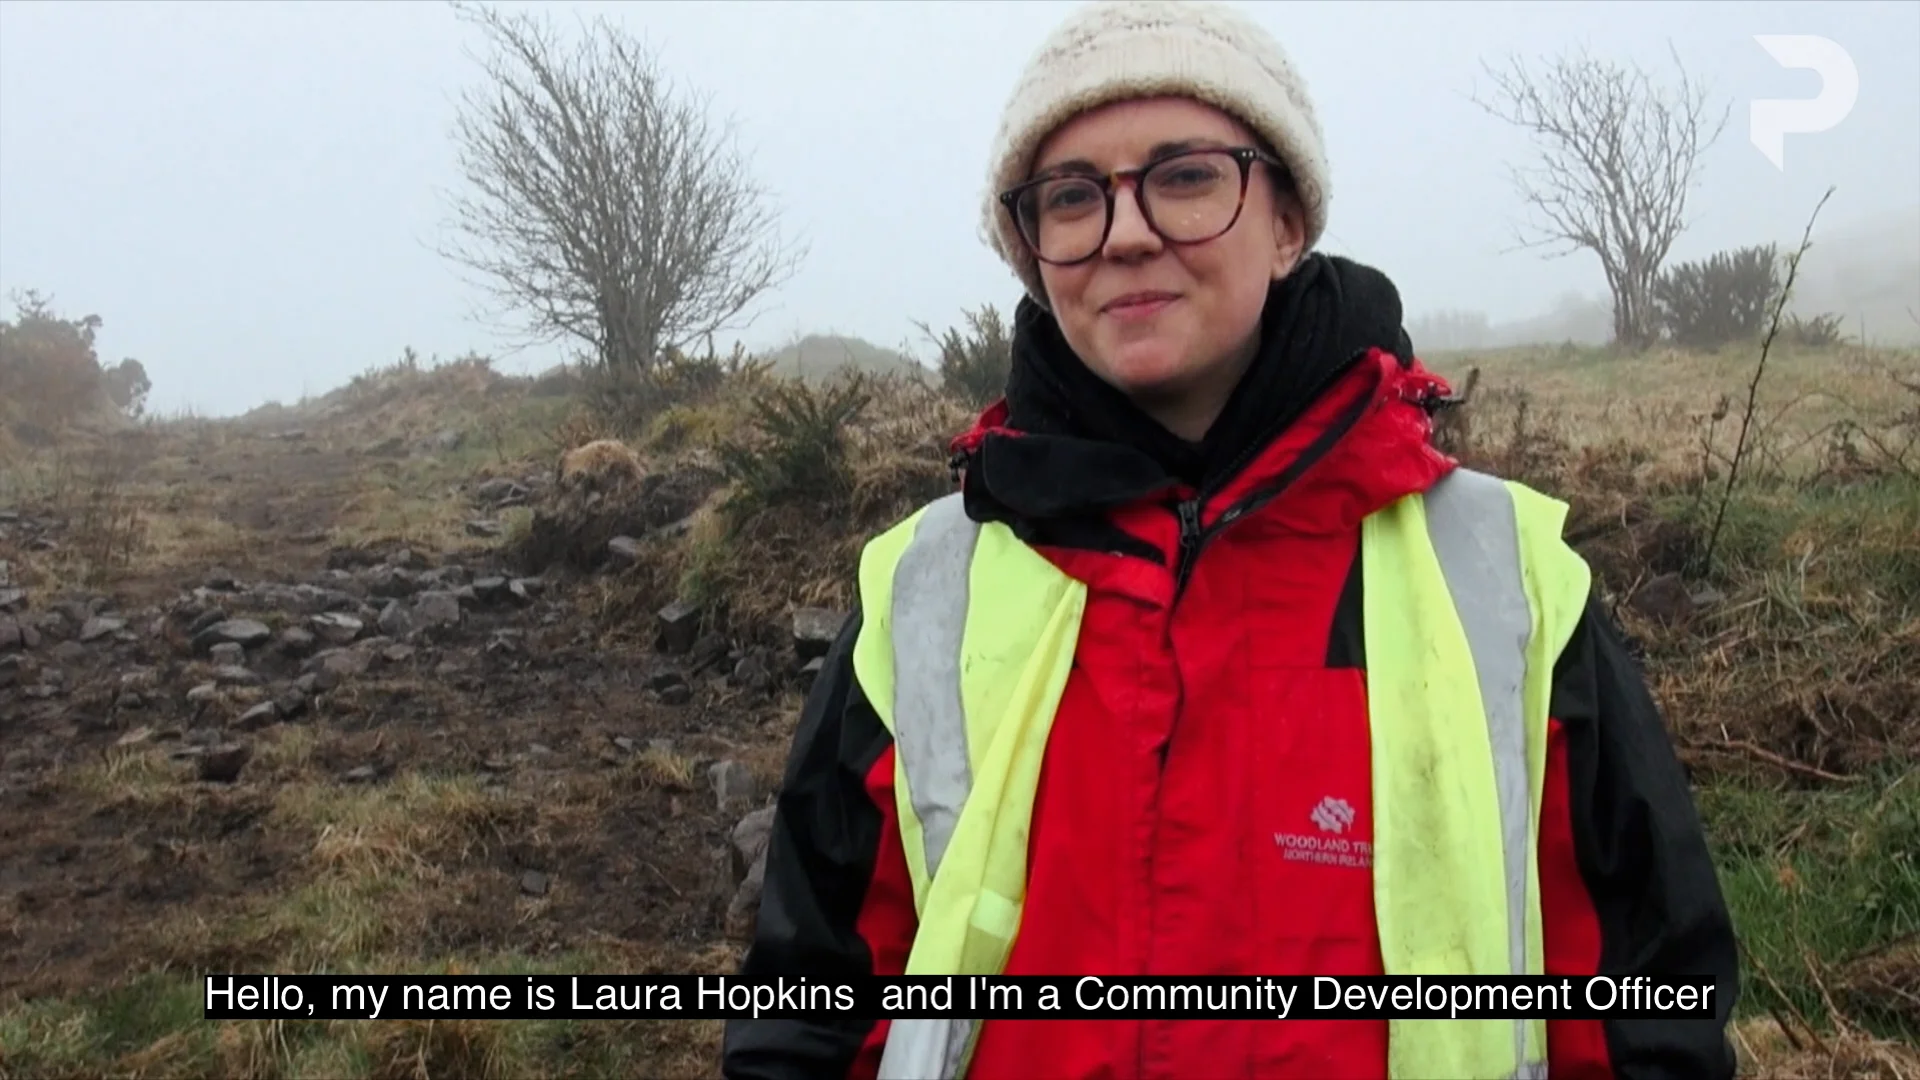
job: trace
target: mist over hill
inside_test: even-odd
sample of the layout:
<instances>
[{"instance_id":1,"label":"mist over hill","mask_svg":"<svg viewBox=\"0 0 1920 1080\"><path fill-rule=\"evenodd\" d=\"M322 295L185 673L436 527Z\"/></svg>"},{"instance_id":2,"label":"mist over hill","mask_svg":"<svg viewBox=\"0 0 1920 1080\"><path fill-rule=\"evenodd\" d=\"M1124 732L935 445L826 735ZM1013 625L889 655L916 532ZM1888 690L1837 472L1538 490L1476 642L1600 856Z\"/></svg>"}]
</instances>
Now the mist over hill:
<instances>
[{"instance_id":1,"label":"mist over hill","mask_svg":"<svg viewBox=\"0 0 1920 1080\"><path fill-rule=\"evenodd\" d=\"M1815 228L1786 311L1806 318L1830 313L1842 316L1842 332L1848 339L1876 346L1920 345L1920 203L1904 210ZM1495 322L1485 312L1450 310L1420 312L1409 316L1409 332L1417 350L1424 352L1504 348L1534 344L1604 345L1612 336L1611 301L1603 291L1589 294L1569 292L1546 310L1526 318ZM1796 229L1760 241L1774 241L1783 257L1797 248L1801 236ZM1675 257L1668 266L1691 259ZM1584 252L1571 258L1592 258Z\"/></svg>"},{"instance_id":2,"label":"mist over hill","mask_svg":"<svg viewBox=\"0 0 1920 1080\"><path fill-rule=\"evenodd\" d=\"M767 355L765 359L774 373L808 382L823 382L844 369L880 376L899 375L923 382L930 372L927 368L899 351L879 346L857 337L826 333L804 335Z\"/></svg>"}]
</instances>

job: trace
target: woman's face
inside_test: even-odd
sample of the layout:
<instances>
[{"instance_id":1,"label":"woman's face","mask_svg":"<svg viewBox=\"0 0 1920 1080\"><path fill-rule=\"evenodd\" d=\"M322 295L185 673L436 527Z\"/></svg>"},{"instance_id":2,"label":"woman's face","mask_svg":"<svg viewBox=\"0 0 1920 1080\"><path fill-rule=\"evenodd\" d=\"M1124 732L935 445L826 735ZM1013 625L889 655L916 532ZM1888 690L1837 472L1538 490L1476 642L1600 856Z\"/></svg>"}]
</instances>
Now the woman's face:
<instances>
[{"instance_id":1,"label":"woman's face","mask_svg":"<svg viewBox=\"0 0 1920 1080\"><path fill-rule=\"evenodd\" d=\"M1117 191L1110 234L1093 258L1071 266L1040 264L1041 276L1054 313L1068 343L1094 372L1141 403L1178 434L1197 439L1211 423L1251 356L1270 284L1291 270L1304 248L1304 219L1293 199L1278 197L1268 166L1255 164L1239 217L1225 234L1197 244L1170 244L1145 222L1131 182ZM1258 144L1251 132L1226 113L1191 99L1170 97L1121 102L1083 113L1056 130L1038 151L1033 176L1054 168L1100 174L1142 166L1174 145L1252 147ZM1172 195L1161 223L1172 226Z\"/></svg>"}]
</instances>

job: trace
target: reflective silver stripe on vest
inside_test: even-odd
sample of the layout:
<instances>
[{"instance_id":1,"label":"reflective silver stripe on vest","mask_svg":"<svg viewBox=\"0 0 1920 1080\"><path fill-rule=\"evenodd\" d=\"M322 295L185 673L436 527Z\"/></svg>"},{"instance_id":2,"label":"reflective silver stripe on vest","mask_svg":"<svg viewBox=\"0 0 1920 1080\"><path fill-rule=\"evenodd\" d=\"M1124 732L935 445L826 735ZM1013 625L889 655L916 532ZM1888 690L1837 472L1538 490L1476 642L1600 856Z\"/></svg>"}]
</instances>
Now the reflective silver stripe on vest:
<instances>
[{"instance_id":1,"label":"reflective silver stripe on vest","mask_svg":"<svg viewBox=\"0 0 1920 1080\"><path fill-rule=\"evenodd\" d=\"M962 494L956 493L938 499L927 507L894 571L891 613L891 635L895 673L893 712L896 750L922 830L927 876L935 876L971 787L971 772L961 687L960 663L970 592L970 565L981 527L965 514ZM878 1080L950 1080L956 1076L975 1023L972 1019L894 1019L878 1069Z\"/></svg>"},{"instance_id":2,"label":"reflective silver stripe on vest","mask_svg":"<svg viewBox=\"0 0 1920 1080\"><path fill-rule=\"evenodd\" d=\"M932 878L951 839L972 782L961 687L960 662L970 593L968 577L980 526L965 515L960 493L938 499L928 507L894 569L891 628L895 673L893 710L896 746L917 816L922 825L928 877Z\"/></svg>"},{"instance_id":3,"label":"reflective silver stripe on vest","mask_svg":"<svg viewBox=\"0 0 1920 1080\"><path fill-rule=\"evenodd\" d=\"M1488 726L1502 826L1507 888L1511 974L1526 972L1526 890L1531 816L1524 701L1527 645L1534 625L1520 567L1517 517L1510 492L1499 478L1458 468L1427 491L1424 502L1431 542L1461 620L1475 665ZM969 598L969 569L980 526L965 515L959 493L931 503L896 566L892 601L892 641L895 660L894 717L896 748L922 826L928 875L936 873L967 795L971 778L960 679L960 654ZM892 1022L879 1069L879 1080L954 1080L976 1021L964 1019L901 1019ZM1526 1021L1515 1021L1516 1080L1536 1080L1546 1075L1546 1062L1526 1060Z\"/></svg>"},{"instance_id":4,"label":"reflective silver stripe on vest","mask_svg":"<svg viewBox=\"0 0 1920 1080\"><path fill-rule=\"evenodd\" d=\"M1526 974L1526 909L1531 809L1524 697L1527 653L1533 622L1520 560L1517 516L1511 493L1500 478L1457 468L1427 491L1424 501L1429 537L1464 629L1476 671L1488 728L1502 828L1508 902L1510 974ZM1524 1079L1535 1074L1526 1054L1526 1020L1514 1020L1516 1076Z\"/></svg>"}]
</instances>

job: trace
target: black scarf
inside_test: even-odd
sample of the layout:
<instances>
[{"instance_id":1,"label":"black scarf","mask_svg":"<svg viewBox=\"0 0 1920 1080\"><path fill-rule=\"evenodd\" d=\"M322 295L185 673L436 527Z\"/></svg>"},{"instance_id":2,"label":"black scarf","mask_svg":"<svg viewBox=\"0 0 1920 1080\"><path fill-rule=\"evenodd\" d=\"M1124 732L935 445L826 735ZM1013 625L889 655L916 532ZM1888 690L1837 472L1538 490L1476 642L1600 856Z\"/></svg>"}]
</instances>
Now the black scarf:
<instances>
[{"instance_id":1,"label":"black scarf","mask_svg":"<svg viewBox=\"0 0 1920 1080\"><path fill-rule=\"evenodd\" d=\"M1271 289L1262 316L1259 342L1255 356L1214 424L1198 444L1175 436L1087 367L1067 344L1054 318L1026 297L1016 308L1011 367L1007 389L1010 426L1023 432L1097 446L1057 447L1078 456L1091 452L1103 460L1098 486L1140 490L1175 478L1207 491L1219 487L1308 409L1318 395L1372 347L1384 348L1405 360L1411 357L1398 290L1382 272L1341 257L1315 253Z\"/></svg>"}]
</instances>

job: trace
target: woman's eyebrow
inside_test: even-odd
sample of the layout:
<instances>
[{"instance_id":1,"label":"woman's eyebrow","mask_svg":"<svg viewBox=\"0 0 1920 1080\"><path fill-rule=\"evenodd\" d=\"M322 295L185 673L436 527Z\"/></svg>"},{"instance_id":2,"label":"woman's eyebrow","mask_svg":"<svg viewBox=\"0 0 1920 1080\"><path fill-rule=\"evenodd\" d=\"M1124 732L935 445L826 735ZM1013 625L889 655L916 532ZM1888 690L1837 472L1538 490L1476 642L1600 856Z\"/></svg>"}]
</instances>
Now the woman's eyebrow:
<instances>
[{"instance_id":1,"label":"woman's eyebrow","mask_svg":"<svg viewBox=\"0 0 1920 1080\"><path fill-rule=\"evenodd\" d=\"M1164 141L1153 146L1147 156L1147 160L1153 160L1170 155L1196 149L1223 146L1219 141L1209 138L1190 138L1181 140ZM1104 175L1104 171L1085 158L1076 158L1058 163L1036 173L1034 179L1065 174Z\"/></svg>"}]
</instances>

